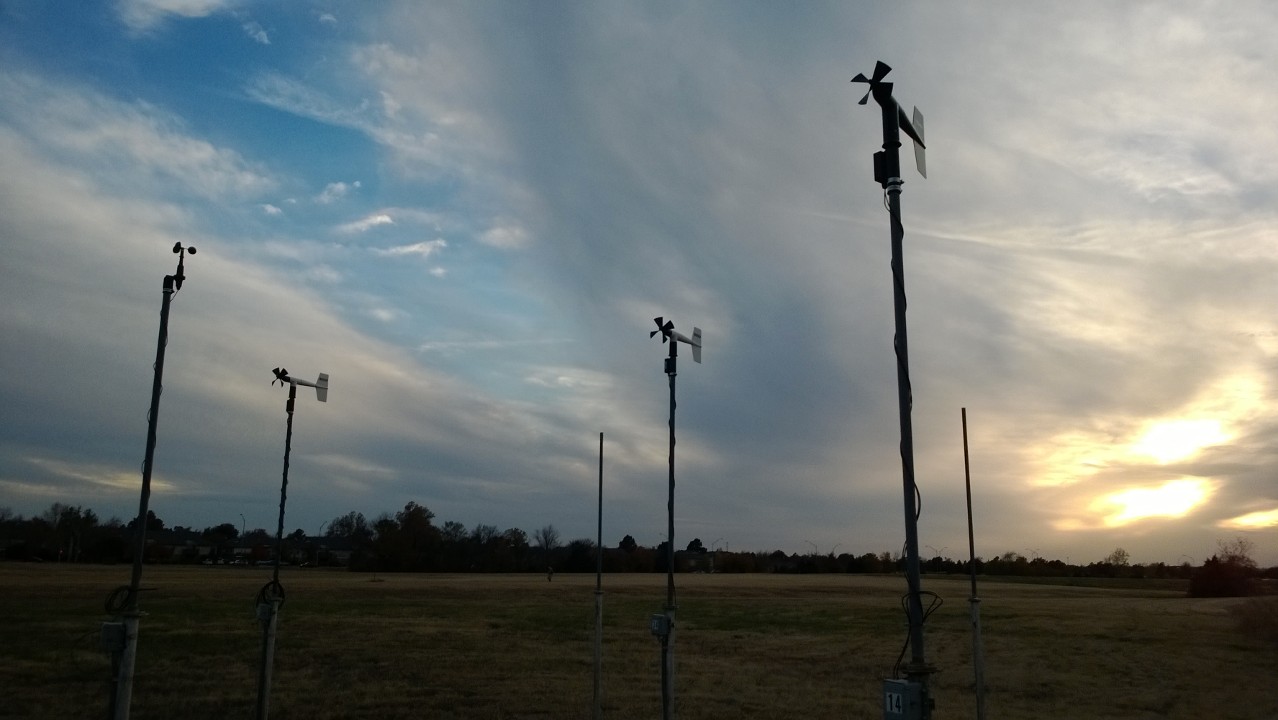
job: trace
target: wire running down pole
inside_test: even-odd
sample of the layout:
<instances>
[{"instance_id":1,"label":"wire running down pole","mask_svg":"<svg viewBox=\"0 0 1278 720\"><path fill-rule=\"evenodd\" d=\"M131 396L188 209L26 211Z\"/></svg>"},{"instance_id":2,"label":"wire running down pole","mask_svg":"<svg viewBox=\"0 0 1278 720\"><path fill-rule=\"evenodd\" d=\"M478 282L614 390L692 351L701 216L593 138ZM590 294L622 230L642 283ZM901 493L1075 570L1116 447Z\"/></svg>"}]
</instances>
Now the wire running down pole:
<instances>
[{"instance_id":1,"label":"wire running down pole","mask_svg":"<svg viewBox=\"0 0 1278 720\"><path fill-rule=\"evenodd\" d=\"M674 323L659 317L654 319L658 329L649 333L651 337L661 334L663 343L669 342L669 349L664 368L669 384L669 459L666 549L667 581L667 595L664 613L650 617L650 631L659 639L661 646L661 676L663 720L674 720L674 667L673 656L675 613L677 608L674 579L675 566L674 507L675 475L675 425L677 358L677 345L681 342L691 345L694 363L701 363L702 337L700 328L694 327L692 336L688 337L674 330Z\"/></svg>"},{"instance_id":2,"label":"wire running down pole","mask_svg":"<svg viewBox=\"0 0 1278 720\"><path fill-rule=\"evenodd\" d=\"M902 242L904 233L900 218L901 179L897 177L888 181L887 190L892 229L892 264L894 284L894 306L896 333L894 342L897 359L898 393L901 438L900 447L906 538L906 563L911 661L906 667L906 677L922 682L926 687L927 677L933 670L925 660L923 631L923 616L919 548L917 524L918 514L917 496L918 492L915 480L912 423L912 391L909 372Z\"/></svg>"},{"instance_id":3,"label":"wire running down pole","mask_svg":"<svg viewBox=\"0 0 1278 720\"><path fill-rule=\"evenodd\" d=\"M663 720L674 720L674 647L676 599L674 578L675 562L674 537L675 448L675 417L676 401L677 349L678 342L672 339L669 344L669 353L665 366L669 387L669 444L668 477L667 580L667 598L665 607L666 623L665 631L661 638L662 656L662 686Z\"/></svg>"},{"instance_id":4,"label":"wire running down pole","mask_svg":"<svg viewBox=\"0 0 1278 720\"><path fill-rule=\"evenodd\" d=\"M296 382L290 382L288 399L286 405L286 435L276 540L273 565L272 580L258 593L257 614L263 630L262 645L258 679L257 720L266 720L268 715L279 610L284 598L284 592L279 577L291 450L291 441L296 394Z\"/></svg>"},{"instance_id":5,"label":"wire running down pole","mask_svg":"<svg viewBox=\"0 0 1278 720\"><path fill-rule=\"evenodd\" d=\"M285 591L278 579L283 551L283 536L291 451L291 441L297 389L298 384L315 388L319 402L326 402L328 386L328 374L320 374L316 384L289 376L287 369L275 368L273 385L277 382L289 385L289 393L286 405L286 436L272 577L271 581L262 587L257 596L256 612L263 631L261 656L259 668L256 720L266 720L268 715L279 610L285 602Z\"/></svg>"},{"instance_id":6,"label":"wire running down pole","mask_svg":"<svg viewBox=\"0 0 1278 720\"><path fill-rule=\"evenodd\" d=\"M922 603L918 531L918 489L915 481L912 421L912 389L910 380L903 253L904 228L901 219L901 197L903 182L900 166L900 134L903 130L915 141L917 169L926 177L926 167L923 154L922 115L915 109L913 123L905 114L892 94L893 84L884 80L891 68L879 61L870 79L859 73L852 81L869 84L869 90L859 104L865 104L871 95L881 107L883 149L874 155L875 180L884 188L890 217L891 260L895 333L894 346L896 354L905 535L907 590L906 603L909 621L910 660L904 667L906 678L920 688L919 708L910 709L910 717L928 720L932 717L932 703L928 690L929 676L937 670L926 661L923 630L925 614Z\"/></svg>"},{"instance_id":7,"label":"wire running down pole","mask_svg":"<svg viewBox=\"0 0 1278 720\"><path fill-rule=\"evenodd\" d=\"M163 278L161 311L151 397L138 513L134 530L134 555L129 585L118 588L109 595L106 605L107 613L117 615L118 620L102 624L102 644L111 654L113 675L111 686L111 717L115 720L127 720L130 710L136 659L138 628L141 615L138 604L145 551L149 501L157 440L159 406L163 387L163 377L170 308L173 297L181 288L184 281L184 258L187 253L196 254L196 247L184 247L180 242L174 244L173 253L180 255L176 272Z\"/></svg>"}]
</instances>

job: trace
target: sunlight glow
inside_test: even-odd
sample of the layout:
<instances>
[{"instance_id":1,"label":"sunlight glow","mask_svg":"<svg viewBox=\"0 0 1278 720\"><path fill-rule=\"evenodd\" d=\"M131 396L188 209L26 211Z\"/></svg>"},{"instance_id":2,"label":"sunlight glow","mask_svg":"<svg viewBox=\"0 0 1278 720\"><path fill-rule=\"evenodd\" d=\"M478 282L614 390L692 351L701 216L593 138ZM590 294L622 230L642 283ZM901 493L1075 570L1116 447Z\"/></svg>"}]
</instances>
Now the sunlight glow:
<instances>
[{"instance_id":1,"label":"sunlight glow","mask_svg":"<svg viewBox=\"0 0 1278 720\"><path fill-rule=\"evenodd\" d=\"M1058 487L1071 485L1098 473L1110 464L1105 452L1110 446L1105 435L1093 432L1074 431L1058 435L1052 439L1050 449L1041 460L1042 469L1033 479L1034 484L1041 487Z\"/></svg>"},{"instance_id":2,"label":"sunlight glow","mask_svg":"<svg viewBox=\"0 0 1278 720\"><path fill-rule=\"evenodd\" d=\"M1230 439L1219 420L1209 419L1184 419L1156 422L1149 426L1130 449L1128 453L1152 457L1161 465L1190 457L1207 447L1224 443Z\"/></svg>"},{"instance_id":3,"label":"sunlight glow","mask_svg":"<svg viewBox=\"0 0 1278 720\"><path fill-rule=\"evenodd\" d=\"M1252 530L1278 526L1278 507L1272 510L1255 512L1222 521L1218 523L1220 527L1243 530Z\"/></svg>"},{"instance_id":4,"label":"sunlight glow","mask_svg":"<svg viewBox=\"0 0 1278 720\"><path fill-rule=\"evenodd\" d=\"M1107 513L1103 520L1105 527L1123 526L1139 520L1155 517L1181 518L1206 500L1213 489L1211 481L1202 479L1184 478L1151 488L1132 488L1111 494L1098 499L1093 506L1097 511L1117 507L1117 511Z\"/></svg>"}]
</instances>

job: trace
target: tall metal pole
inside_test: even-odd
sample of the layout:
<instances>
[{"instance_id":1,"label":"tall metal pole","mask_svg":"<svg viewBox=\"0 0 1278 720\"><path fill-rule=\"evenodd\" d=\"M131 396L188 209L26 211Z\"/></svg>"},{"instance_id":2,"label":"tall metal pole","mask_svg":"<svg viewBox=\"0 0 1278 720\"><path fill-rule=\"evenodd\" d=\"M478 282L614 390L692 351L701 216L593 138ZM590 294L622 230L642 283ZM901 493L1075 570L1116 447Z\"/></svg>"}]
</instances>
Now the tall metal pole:
<instances>
[{"instance_id":1,"label":"tall metal pole","mask_svg":"<svg viewBox=\"0 0 1278 720\"><path fill-rule=\"evenodd\" d=\"M603 442L604 434L599 432L599 459L597 533L597 571L595 595L595 616L596 622L594 668L594 695L593 716L594 720L602 720L602 650L603 616L602 612L603 600L602 582L603 562L602 527L603 491Z\"/></svg>"},{"instance_id":2,"label":"tall metal pole","mask_svg":"<svg viewBox=\"0 0 1278 720\"><path fill-rule=\"evenodd\" d=\"M985 720L985 692L983 654L980 620L980 599L977 592L977 585L974 546L974 526L973 522L966 408L962 408L962 426L969 549L969 565L971 582L970 607L970 619L973 637L973 655L977 704L977 720Z\"/></svg>"},{"instance_id":3,"label":"tall metal pole","mask_svg":"<svg viewBox=\"0 0 1278 720\"><path fill-rule=\"evenodd\" d=\"M917 521L918 516L917 491L914 473L912 423L912 393L909 373L902 240L904 232L900 219L900 198L902 182L901 177L891 177L886 186L891 220L891 238L895 325L895 347L897 359L898 396L901 434L900 453L902 461L902 482L906 536L906 562L911 660L906 669L907 678L926 684L932 669L925 660Z\"/></svg>"},{"instance_id":4,"label":"tall metal pole","mask_svg":"<svg viewBox=\"0 0 1278 720\"><path fill-rule=\"evenodd\" d=\"M127 720L130 711L140 613L138 603L146 538L149 500L157 435L158 416L168 332L169 312L173 295L180 289L184 279L184 257L189 248L183 248L180 243L174 245L174 252L180 255L177 270L174 275L165 275L162 286L162 302L151 398L138 514L135 524L133 565L129 585L113 592L107 602L107 611L113 614L119 613L123 620L104 624L102 641L112 655L113 675L111 699L111 713L114 720ZM195 253L193 246L189 251Z\"/></svg>"},{"instance_id":5,"label":"tall metal pole","mask_svg":"<svg viewBox=\"0 0 1278 720\"><path fill-rule=\"evenodd\" d=\"M894 343L897 362L898 397L901 439L902 483L906 545L907 604L911 658L904 668L908 681L919 684L922 696L916 717L926 720L931 718L932 703L928 691L928 681L935 668L927 663L924 650L922 593L921 589L918 532L918 490L915 482L912 423L912 392L909 371L903 252L904 229L901 220L901 196L903 181L900 168L900 134L903 129L916 141L916 148L922 148L921 117L916 111L917 128L908 120L892 94L892 84L883 80L891 68L879 61L871 79L859 74L853 81L868 83L870 90L862 104L872 95L881 108L883 139L882 150L874 155L875 180L883 187L887 199L890 221L895 331ZM916 151L920 172L925 172L920 155Z\"/></svg>"},{"instance_id":6,"label":"tall metal pole","mask_svg":"<svg viewBox=\"0 0 1278 720\"><path fill-rule=\"evenodd\" d=\"M677 608L674 579L675 562L674 539L675 446L675 430L677 341L672 337L669 344L669 354L664 369L668 376L670 393L669 432L668 518L667 541L667 599L664 611L667 619L666 632L661 636L662 659L662 684L663 720L674 720L674 616Z\"/></svg>"},{"instance_id":7,"label":"tall metal pole","mask_svg":"<svg viewBox=\"0 0 1278 720\"><path fill-rule=\"evenodd\" d=\"M290 382L287 404L286 436L274 562L272 580L259 594L258 618L263 628L262 653L259 670L257 720L267 720L272 677L273 659L279 608L283 601L283 589L279 582L279 571L282 552L282 546L294 410L296 397L296 382Z\"/></svg>"}]
</instances>

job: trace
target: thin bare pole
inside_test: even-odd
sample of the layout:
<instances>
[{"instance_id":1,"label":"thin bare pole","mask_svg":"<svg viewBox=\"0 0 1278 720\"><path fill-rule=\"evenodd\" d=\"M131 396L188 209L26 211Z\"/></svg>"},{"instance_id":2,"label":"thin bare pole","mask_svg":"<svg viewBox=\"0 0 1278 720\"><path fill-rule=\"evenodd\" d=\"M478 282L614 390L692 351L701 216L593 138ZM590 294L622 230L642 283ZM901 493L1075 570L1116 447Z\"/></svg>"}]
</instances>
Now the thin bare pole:
<instances>
[{"instance_id":1,"label":"thin bare pole","mask_svg":"<svg viewBox=\"0 0 1278 720\"><path fill-rule=\"evenodd\" d=\"M982 643L980 621L980 600L977 591L976 569L974 547L974 528L972 512L971 487L966 408L962 408L962 426L969 547L969 565L971 582L970 609L970 618L973 636L973 650L976 696L977 700L977 720L985 720L985 691Z\"/></svg>"},{"instance_id":2,"label":"thin bare pole","mask_svg":"<svg viewBox=\"0 0 1278 720\"><path fill-rule=\"evenodd\" d=\"M595 608L596 630L594 662L594 720L599 720L603 717L602 706L602 661L603 605L602 577L603 567L602 522L603 496L603 449L604 433L599 432L599 457L597 535L597 571L595 595Z\"/></svg>"}]
</instances>

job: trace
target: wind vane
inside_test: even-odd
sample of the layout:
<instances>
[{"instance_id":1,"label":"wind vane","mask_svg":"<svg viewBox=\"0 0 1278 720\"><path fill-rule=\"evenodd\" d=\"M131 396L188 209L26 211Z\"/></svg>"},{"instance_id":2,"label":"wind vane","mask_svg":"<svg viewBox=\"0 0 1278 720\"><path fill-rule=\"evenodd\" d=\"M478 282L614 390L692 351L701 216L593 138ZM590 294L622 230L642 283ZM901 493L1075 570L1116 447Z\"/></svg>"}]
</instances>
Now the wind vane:
<instances>
[{"instance_id":1,"label":"wind vane","mask_svg":"<svg viewBox=\"0 0 1278 720\"><path fill-rule=\"evenodd\" d=\"M663 344L668 341L681 342L688 344L692 347L694 362L701 363L702 337L700 328L694 327L692 339L674 330L674 322L666 320L662 317L658 317L653 319L659 329L650 332L650 338L655 336L660 332ZM671 358L676 355L675 347L671 346Z\"/></svg>"},{"instance_id":2,"label":"wind vane","mask_svg":"<svg viewBox=\"0 0 1278 720\"><path fill-rule=\"evenodd\" d=\"M884 151L874 154L875 179L886 188L889 178L900 177L899 156L896 150L900 145L898 130L903 130L914 142L916 166L921 176L927 177L926 169L923 115L916 106L911 120L892 96L893 83L882 80L892 69L885 63L878 61L870 79L859 72L851 81L865 83L870 87L858 104L865 105L872 95L882 108L884 135Z\"/></svg>"}]
</instances>

